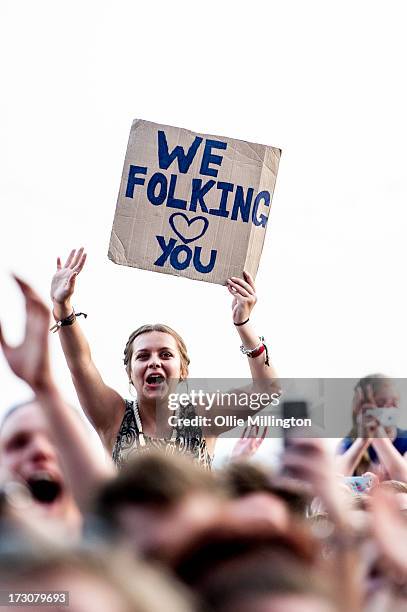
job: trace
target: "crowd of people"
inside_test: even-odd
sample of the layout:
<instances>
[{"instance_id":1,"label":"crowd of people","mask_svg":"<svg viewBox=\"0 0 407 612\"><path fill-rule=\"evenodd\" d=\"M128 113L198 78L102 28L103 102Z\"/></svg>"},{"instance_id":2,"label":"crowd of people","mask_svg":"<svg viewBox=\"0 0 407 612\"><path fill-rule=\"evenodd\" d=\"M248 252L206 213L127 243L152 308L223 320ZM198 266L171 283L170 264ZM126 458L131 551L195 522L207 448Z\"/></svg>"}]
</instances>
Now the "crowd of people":
<instances>
[{"instance_id":1,"label":"crowd of people","mask_svg":"<svg viewBox=\"0 0 407 612\"><path fill-rule=\"evenodd\" d=\"M153 612L160 611L241 612L363 612L407 610L407 460L407 433L397 428L398 397L391 380L378 374L361 378L354 391L352 431L341 442L335 456L320 437L287 435L278 470L254 461L259 440L237 445L232 461L216 471L212 464L216 435L227 429L193 425L171 426L163 416L169 393L188 378L189 355L183 339L167 325L142 325L130 335L124 351L125 371L136 399L128 400L105 384L93 361L89 347L71 304L77 278L87 259L82 250L73 250L63 265L59 258L51 287L54 323L82 408L98 434L107 453L103 460L90 443L88 431L76 410L64 401L55 383L49 356L50 310L27 282L15 277L26 303L25 337L18 347L9 346L0 327L0 345L12 371L32 389L32 398L5 411L0 426L0 591L4 610L17 606L63 610L68 603L71 612ZM227 287L232 296L232 321L240 337L253 381L253 388L280 392L278 379L263 339L255 334L250 319L257 300L253 277L245 273L243 278L230 278ZM187 405L179 408L179 415L191 419L206 408ZM215 414L229 409L212 405Z\"/></svg>"}]
</instances>

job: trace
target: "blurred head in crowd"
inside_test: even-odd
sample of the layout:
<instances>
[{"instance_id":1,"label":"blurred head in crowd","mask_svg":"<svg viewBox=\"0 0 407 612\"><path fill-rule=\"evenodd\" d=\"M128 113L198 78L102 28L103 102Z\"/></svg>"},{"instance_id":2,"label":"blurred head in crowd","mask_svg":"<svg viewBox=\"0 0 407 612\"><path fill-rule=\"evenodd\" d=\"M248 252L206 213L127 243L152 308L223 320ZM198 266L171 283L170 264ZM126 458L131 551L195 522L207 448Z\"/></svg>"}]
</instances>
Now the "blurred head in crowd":
<instances>
[{"instance_id":1,"label":"blurred head in crowd","mask_svg":"<svg viewBox=\"0 0 407 612\"><path fill-rule=\"evenodd\" d=\"M330 580L322 571L318 581L315 572L319 550L318 546L304 527L293 524L287 532L280 534L263 521L233 521L225 518L191 539L174 562L174 571L179 578L193 590L207 608L215 612L242 612L248 610L255 612L332 612L337 609L334 602Z\"/></svg>"},{"instance_id":2,"label":"blurred head in crowd","mask_svg":"<svg viewBox=\"0 0 407 612\"><path fill-rule=\"evenodd\" d=\"M388 481L383 481L378 487L379 489L393 493L395 499L399 508L403 515L403 516L407 516L407 483L394 480L390 480Z\"/></svg>"},{"instance_id":3,"label":"blurred head in crowd","mask_svg":"<svg viewBox=\"0 0 407 612\"><path fill-rule=\"evenodd\" d=\"M64 476L60 462L59 455L53 441L49 426L38 403L34 400L13 407L6 414L0 426L0 469L3 480L3 488L7 483L16 482L25 485L31 494L31 500L36 512L65 522L67 527L78 528L80 521L80 514L74 502Z\"/></svg>"},{"instance_id":4,"label":"blurred head in crowd","mask_svg":"<svg viewBox=\"0 0 407 612\"><path fill-rule=\"evenodd\" d=\"M211 474L192 463L189 459L178 454L168 455L158 452L142 453L129 462L118 475L104 486L99 495L96 504L96 512L120 539L144 555L164 558L173 551L186 536L209 523L218 512L222 501L222 497Z\"/></svg>"},{"instance_id":5,"label":"blurred head in crowd","mask_svg":"<svg viewBox=\"0 0 407 612\"><path fill-rule=\"evenodd\" d=\"M27 551L22 554L11 553L0 555L0 588L12 592L23 592L42 593L53 590L54 605L37 605L31 608L39 611L60 610L68 610L72 612L88 612L92 610L99 612L185 612L192 610L191 603L184 590L162 572L159 573L142 563L116 552L99 550L91 551L34 553ZM13 611L15 605L1 609ZM64 597L69 597L69 603L63 602Z\"/></svg>"},{"instance_id":6,"label":"blurred head in crowd","mask_svg":"<svg viewBox=\"0 0 407 612\"><path fill-rule=\"evenodd\" d=\"M277 505L283 503L286 509L298 517L305 517L306 510L310 500L309 495L305 487L301 488L301 484L297 481L270 474L269 470L259 464L246 461L236 461L228 464L219 474L219 479L221 484L234 499L253 499L260 494L266 495Z\"/></svg>"},{"instance_id":7,"label":"blurred head in crowd","mask_svg":"<svg viewBox=\"0 0 407 612\"><path fill-rule=\"evenodd\" d=\"M334 598L321 578L300 564L280 557L276 555L258 554L246 559L237 569L230 567L230 571L222 570L202 587L200 594L214 612L274 612L337 612L339 609L335 603Z\"/></svg>"}]
</instances>

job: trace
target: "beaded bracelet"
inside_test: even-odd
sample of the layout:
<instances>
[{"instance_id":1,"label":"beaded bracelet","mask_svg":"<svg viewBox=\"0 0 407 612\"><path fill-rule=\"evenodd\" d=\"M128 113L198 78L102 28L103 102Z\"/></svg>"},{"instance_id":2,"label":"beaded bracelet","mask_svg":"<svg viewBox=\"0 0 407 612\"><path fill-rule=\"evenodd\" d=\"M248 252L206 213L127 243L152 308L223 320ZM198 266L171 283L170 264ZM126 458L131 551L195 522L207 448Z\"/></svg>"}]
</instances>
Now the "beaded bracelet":
<instances>
[{"instance_id":1,"label":"beaded bracelet","mask_svg":"<svg viewBox=\"0 0 407 612\"><path fill-rule=\"evenodd\" d=\"M259 356L265 351L265 365L269 366L269 358L268 349L264 341L264 337L259 337L260 342L257 346L252 349L248 349L241 345L240 349L243 354L250 358L255 358Z\"/></svg>"}]
</instances>

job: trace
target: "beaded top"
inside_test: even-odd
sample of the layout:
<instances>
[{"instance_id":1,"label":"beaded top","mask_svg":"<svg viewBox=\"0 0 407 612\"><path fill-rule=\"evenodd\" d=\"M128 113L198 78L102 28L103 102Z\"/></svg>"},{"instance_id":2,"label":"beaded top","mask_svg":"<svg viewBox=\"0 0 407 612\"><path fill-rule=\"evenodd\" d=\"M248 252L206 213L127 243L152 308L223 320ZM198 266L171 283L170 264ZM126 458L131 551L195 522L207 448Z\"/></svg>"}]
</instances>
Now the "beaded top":
<instances>
[{"instance_id":1,"label":"beaded top","mask_svg":"<svg viewBox=\"0 0 407 612\"><path fill-rule=\"evenodd\" d=\"M164 450L167 454L180 453L190 455L194 461L206 469L211 469L212 459L203 436L201 426L181 426L174 427L173 433L170 439L154 438L149 437L141 431L137 402L126 400L126 407L124 416L118 432L112 454L113 461L119 469L133 456L137 453L155 449ZM193 406L189 404L185 406L181 406L179 411L180 421L193 418L195 414Z\"/></svg>"}]
</instances>

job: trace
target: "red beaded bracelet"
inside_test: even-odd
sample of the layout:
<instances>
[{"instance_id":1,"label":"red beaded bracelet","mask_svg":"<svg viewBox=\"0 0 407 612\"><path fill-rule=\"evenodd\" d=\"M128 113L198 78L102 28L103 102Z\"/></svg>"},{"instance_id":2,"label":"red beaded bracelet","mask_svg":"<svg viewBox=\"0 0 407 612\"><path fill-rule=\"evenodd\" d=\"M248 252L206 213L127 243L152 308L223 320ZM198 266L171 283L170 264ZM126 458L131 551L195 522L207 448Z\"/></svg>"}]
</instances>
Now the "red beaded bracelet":
<instances>
[{"instance_id":1,"label":"red beaded bracelet","mask_svg":"<svg viewBox=\"0 0 407 612\"><path fill-rule=\"evenodd\" d=\"M264 336L259 336L260 341L259 345L252 349L246 349L243 344L240 348L242 353L251 358L255 358L259 356L265 351L265 365L269 366L269 358L267 346L264 342Z\"/></svg>"}]
</instances>

